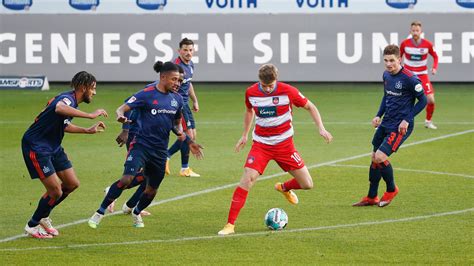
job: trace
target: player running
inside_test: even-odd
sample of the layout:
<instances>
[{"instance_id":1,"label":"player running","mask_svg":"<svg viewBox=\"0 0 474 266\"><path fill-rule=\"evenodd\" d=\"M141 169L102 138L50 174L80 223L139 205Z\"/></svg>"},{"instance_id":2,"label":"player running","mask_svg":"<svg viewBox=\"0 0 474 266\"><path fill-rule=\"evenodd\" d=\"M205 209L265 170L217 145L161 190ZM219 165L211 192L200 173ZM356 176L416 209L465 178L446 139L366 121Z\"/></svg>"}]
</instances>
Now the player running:
<instances>
[{"instance_id":1,"label":"player running","mask_svg":"<svg viewBox=\"0 0 474 266\"><path fill-rule=\"evenodd\" d=\"M46 193L40 198L38 206L32 217L25 227L25 233L35 238L51 238L59 235L58 230L53 227L49 216L52 210L79 186L79 180L61 144L65 132L72 133L94 134L105 130L105 123L99 122L88 128L79 127L70 122L75 117L94 119L99 116L108 117L107 112L103 109L98 109L92 113L87 113L76 109L81 102L90 103L96 94L96 80L93 75L82 70L73 77L71 83L72 91L62 93L51 99L41 113L36 117L34 122L25 133L22 139L22 150L25 163L32 179L39 178L46 189Z\"/></svg>"},{"instance_id":2,"label":"player running","mask_svg":"<svg viewBox=\"0 0 474 266\"><path fill-rule=\"evenodd\" d=\"M306 109L319 129L319 133L329 144L334 137L325 129L319 112L315 105L301 94L298 89L287 84L277 81L278 71L274 65L266 64L259 68L259 82L246 89L245 101L247 109L244 115L244 132L234 148L237 153L246 145L248 136L254 117L256 122L255 128L252 135L253 143L244 167L244 171L239 184L234 191L228 217L228 222L217 235L228 235L234 233L235 222L240 211L244 205L249 191L260 175L262 175L269 161L274 159L282 169L290 173L294 177L283 183L275 183L275 189L283 194L291 204L298 204L298 199L293 190L304 189L311 189L313 185L312 178L303 160L295 148L293 143L292 110L292 105Z\"/></svg>"},{"instance_id":3,"label":"player running","mask_svg":"<svg viewBox=\"0 0 474 266\"><path fill-rule=\"evenodd\" d=\"M130 145L138 131L138 124L137 122L139 119L137 110L132 110L123 114L127 117L127 119L132 122L122 124L122 130L118 136L117 135L116 141L121 148L125 144L128 152ZM140 171L134 178L131 183L127 188L129 189L138 186L137 190L133 194L128 201L123 204L122 209L123 213L127 214L131 214L133 207L135 207L139 200L146 187L145 179L143 175L143 171ZM179 68L180 77L178 81L180 87L184 78L184 70L178 66ZM114 210L116 200L114 201L108 206L107 210L112 213ZM141 215L145 216L152 215L148 211L142 209ZM152 86L156 86L158 83L158 81L152 83L145 86L145 88ZM161 64L157 62L154 66L154 71L160 70L155 68ZM110 188L108 186L105 190L105 194L107 194ZM129 97L125 100L125 104L126 102L132 97Z\"/></svg>"},{"instance_id":4,"label":"player running","mask_svg":"<svg viewBox=\"0 0 474 266\"><path fill-rule=\"evenodd\" d=\"M138 132L131 144L125 161L123 177L111 185L108 192L96 213L89 219L88 223L91 228L97 228L103 217L106 209L113 201L119 197L124 189L128 188L139 171L143 168L143 173L147 181L147 185L138 202L132 211L133 227L145 227L140 213L152 202L164 177L167 157L167 149L169 138L169 134L171 130L180 137L183 133L179 127L182 114L183 101L180 95L172 92L179 86L179 69L176 64L169 62L163 63L155 64L155 70L160 73L160 79L158 84L145 88L133 96L116 110L117 122L126 123L130 122L123 113L133 110L138 111ZM189 136L185 136L191 151L198 159L202 159L203 155L201 146L191 140Z\"/></svg>"},{"instance_id":5,"label":"player running","mask_svg":"<svg viewBox=\"0 0 474 266\"><path fill-rule=\"evenodd\" d=\"M179 88L178 92L183 98L184 103L183 108L183 127L186 134L190 136L194 142L196 139L196 131L194 118L191 110L188 104L190 98L193 103L193 111L198 113L199 109L198 99L194 91L193 85L191 82L194 71L194 64L192 61L194 50L194 43L191 39L183 38L179 44L179 51L178 49L179 56L175 61L175 63L184 69L184 78L183 83ZM199 177L200 175L194 172L189 166L189 145L183 145L183 141L178 138L168 151L168 159L179 150L181 151L181 159L182 167L180 171L180 176L193 177ZM166 174L170 174L169 163L169 159L166 164Z\"/></svg>"},{"instance_id":6,"label":"player running","mask_svg":"<svg viewBox=\"0 0 474 266\"><path fill-rule=\"evenodd\" d=\"M429 53L433 58L433 66L431 72L432 76L437 73L438 61L438 56L431 42L425 39L421 38L422 30L422 25L420 21L415 21L411 23L411 30L410 32L412 37L403 41L400 46L400 54L403 59L404 67L417 75L421 82L428 102L426 108L426 112L425 127L431 129L438 129L432 122L432 118L435 108L435 104L434 89L429 79L427 63Z\"/></svg>"},{"instance_id":7,"label":"player running","mask_svg":"<svg viewBox=\"0 0 474 266\"><path fill-rule=\"evenodd\" d=\"M383 74L384 90L384 95L382 99L378 113L372 120L372 125L377 128L372 141L373 147L372 158L372 162L369 168L369 180L370 184L369 188L368 195L358 202L353 204L353 206L366 206L377 205L380 207L384 207L390 204L399 191L399 188L395 185L392 166L387 158L394 152L396 152L403 143L410 135L414 128L414 118L418 113L422 111L426 104L426 98L419 80L412 72L401 66L400 49L395 45L389 45L383 50L384 62L386 70ZM386 183L386 191L380 201L377 195L379 183L382 177ZM419 101L415 104L416 99Z\"/></svg>"}]
</instances>

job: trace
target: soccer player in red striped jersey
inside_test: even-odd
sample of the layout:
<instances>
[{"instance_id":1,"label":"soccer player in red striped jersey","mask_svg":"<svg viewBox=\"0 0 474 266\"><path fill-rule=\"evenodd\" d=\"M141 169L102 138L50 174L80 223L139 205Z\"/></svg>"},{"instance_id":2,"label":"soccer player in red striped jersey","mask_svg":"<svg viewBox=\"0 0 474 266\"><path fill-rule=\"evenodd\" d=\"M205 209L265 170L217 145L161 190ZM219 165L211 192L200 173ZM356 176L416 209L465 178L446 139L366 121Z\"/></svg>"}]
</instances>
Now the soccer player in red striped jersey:
<instances>
[{"instance_id":1,"label":"soccer player in red striped jersey","mask_svg":"<svg viewBox=\"0 0 474 266\"><path fill-rule=\"evenodd\" d=\"M312 178L303 160L295 148L293 143L292 106L301 107L307 110L319 129L319 133L329 144L334 137L325 129L319 112L315 105L300 93L296 87L277 81L278 70L274 65L266 64L259 69L259 81L247 89L245 99L247 109L244 116L244 132L234 148L237 153L246 145L254 116L256 124L252 135L253 139L253 144L246 161L243 174L239 184L234 191L228 217L228 222L217 235L228 235L234 233L234 225L238 215L245 203L249 190L255 183L258 177L262 175L269 161L274 159L282 169L294 177L283 183L275 183L275 189L283 194L291 204L298 204L298 199L293 190L304 189L311 189L313 185Z\"/></svg>"},{"instance_id":2,"label":"soccer player in red striped jersey","mask_svg":"<svg viewBox=\"0 0 474 266\"><path fill-rule=\"evenodd\" d=\"M431 42L421 37L422 31L422 25L420 21L415 21L411 23L411 28L410 32L412 37L405 40L401 43L400 48L401 57L403 58L404 67L417 75L421 82L428 102L426 109L425 127L431 129L438 129L432 122L432 118L435 108L435 104L434 89L429 79L427 63L428 59L428 54L433 57L433 66L431 72L433 76L437 73L438 61L438 56Z\"/></svg>"}]
</instances>

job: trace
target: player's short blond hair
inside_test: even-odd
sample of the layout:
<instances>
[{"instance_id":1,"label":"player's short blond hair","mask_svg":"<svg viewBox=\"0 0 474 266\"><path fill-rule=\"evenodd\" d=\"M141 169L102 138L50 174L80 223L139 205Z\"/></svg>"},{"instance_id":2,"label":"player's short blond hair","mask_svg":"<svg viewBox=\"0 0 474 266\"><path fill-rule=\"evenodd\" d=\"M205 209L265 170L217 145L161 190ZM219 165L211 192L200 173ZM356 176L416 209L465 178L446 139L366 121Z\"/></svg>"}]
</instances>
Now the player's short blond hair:
<instances>
[{"instance_id":1,"label":"player's short blond hair","mask_svg":"<svg viewBox=\"0 0 474 266\"><path fill-rule=\"evenodd\" d=\"M276 80L278 76L278 69L272 64L264 64L266 65L262 65L259 69L259 73L258 76L260 81L265 84L269 84Z\"/></svg>"},{"instance_id":2,"label":"player's short blond hair","mask_svg":"<svg viewBox=\"0 0 474 266\"><path fill-rule=\"evenodd\" d=\"M422 27L422 25L421 21L417 20L415 22L414 20L411 24L411 27L416 26Z\"/></svg>"},{"instance_id":3,"label":"player's short blond hair","mask_svg":"<svg viewBox=\"0 0 474 266\"><path fill-rule=\"evenodd\" d=\"M398 46L394 44L390 44L385 47L383 53L384 57L386 55L395 55L398 59L400 56L400 50Z\"/></svg>"}]
</instances>

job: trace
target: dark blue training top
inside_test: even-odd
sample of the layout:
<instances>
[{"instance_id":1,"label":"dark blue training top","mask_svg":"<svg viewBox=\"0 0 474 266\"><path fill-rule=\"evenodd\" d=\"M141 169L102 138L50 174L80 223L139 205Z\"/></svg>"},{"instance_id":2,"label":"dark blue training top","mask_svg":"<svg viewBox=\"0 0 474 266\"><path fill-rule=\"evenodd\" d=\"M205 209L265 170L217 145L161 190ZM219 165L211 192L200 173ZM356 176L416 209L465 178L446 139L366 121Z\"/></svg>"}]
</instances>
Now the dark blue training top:
<instances>
[{"instance_id":1,"label":"dark blue training top","mask_svg":"<svg viewBox=\"0 0 474 266\"><path fill-rule=\"evenodd\" d=\"M124 115L128 119L132 121L131 123L126 123L122 124L122 129L127 129L129 130L129 134L136 134L138 131L138 126L136 122L138 119L139 121L138 112L135 110L130 110L132 111L125 112ZM158 83L159 85L159 81L155 81L155 82L148 84L143 88L146 88L151 87L155 87ZM124 103L128 103L126 102L133 96L129 96L124 102Z\"/></svg>"},{"instance_id":2,"label":"dark blue training top","mask_svg":"<svg viewBox=\"0 0 474 266\"><path fill-rule=\"evenodd\" d=\"M35 122L28 128L23 137L23 141L30 146L33 151L44 153L51 153L55 152L60 148L62 140L64 136L64 130L73 118L60 115L55 112L56 104L60 101L67 105L77 109L78 105L74 91L69 91L60 94L49 100L46 106L40 114L35 118Z\"/></svg>"},{"instance_id":3,"label":"dark blue training top","mask_svg":"<svg viewBox=\"0 0 474 266\"><path fill-rule=\"evenodd\" d=\"M426 100L420 80L410 71L404 68L402 68L397 74L393 75L386 71L383 73L384 89L384 95L377 116L382 117L383 114L382 126L388 129L397 129L402 120L406 120L411 125L413 125L414 117L426 106ZM419 99L416 105L415 103L415 99Z\"/></svg>"},{"instance_id":4,"label":"dark blue training top","mask_svg":"<svg viewBox=\"0 0 474 266\"><path fill-rule=\"evenodd\" d=\"M189 64L185 64L181 59L180 57L179 57L175 59L175 64L179 65L183 68L184 72L184 79L181 86L179 88L178 93L182 96L183 100L184 103L187 104L189 100L189 90L191 82L193 77L194 69L194 63L190 60Z\"/></svg>"},{"instance_id":5,"label":"dark blue training top","mask_svg":"<svg viewBox=\"0 0 474 266\"><path fill-rule=\"evenodd\" d=\"M127 105L138 113L137 125L139 130L136 136L136 142L144 145L150 148L156 149L167 150L169 138L169 134L173 126L176 119L180 119L182 114L183 101L181 96L176 93L162 93L154 86L150 86L138 92L127 101Z\"/></svg>"}]
</instances>

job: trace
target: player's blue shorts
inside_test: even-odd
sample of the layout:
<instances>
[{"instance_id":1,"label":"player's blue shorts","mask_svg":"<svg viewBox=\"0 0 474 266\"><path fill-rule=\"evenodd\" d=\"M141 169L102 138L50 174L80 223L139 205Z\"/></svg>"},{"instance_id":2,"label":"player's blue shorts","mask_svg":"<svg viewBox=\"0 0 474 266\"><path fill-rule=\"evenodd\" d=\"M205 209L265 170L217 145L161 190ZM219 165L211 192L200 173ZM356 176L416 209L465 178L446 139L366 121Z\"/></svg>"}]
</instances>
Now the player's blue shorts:
<instances>
[{"instance_id":1,"label":"player's blue shorts","mask_svg":"<svg viewBox=\"0 0 474 266\"><path fill-rule=\"evenodd\" d=\"M129 150L131 142L134 140L136 133L134 132L130 132L129 131L127 140L126 145L127 151Z\"/></svg>"},{"instance_id":2,"label":"player's blue shorts","mask_svg":"<svg viewBox=\"0 0 474 266\"><path fill-rule=\"evenodd\" d=\"M154 188L158 188L162 181L164 177L165 173L165 167L168 153L166 149L164 150L159 150L151 148L139 143L133 142L130 145L124 166L124 170L123 175L128 175L135 176L143 167L144 171L144 176L148 179L147 184Z\"/></svg>"},{"instance_id":3,"label":"player's blue shorts","mask_svg":"<svg viewBox=\"0 0 474 266\"><path fill-rule=\"evenodd\" d=\"M59 148L56 152L52 153L42 153L33 151L30 146L26 143L22 141L22 147L23 157L29 173L32 179L41 178L39 179L44 179L50 176L56 172L59 172L73 167L62 147Z\"/></svg>"},{"instance_id":4,"label":"player's blue shorts","mask_svg":"<svg viewBox=\"0 0 474 266\"><path fill-rule=\"evenodd\" d=\"M195 129L195 123L192 111L188 104L184 104L183 107L183 117L186 124L186 128L189 129Z\"/></svg>"},{"instance_id":5,"label":"player's blue shorts","mask_svg":"<svg viewBox=\"0 0 474 266\"><path fill-rule=\"evenodd\" d=\"M384 127L380 126L377 128L372 141L373 146L373 150L375 153L378 149L383 152L388 156L397 151L404 141L409 137L413 130L414 126L410 124L405 135L401 135L398 131L398 129L394 130L392 129L390 130Z\"/></svg>"}]
</instances>

